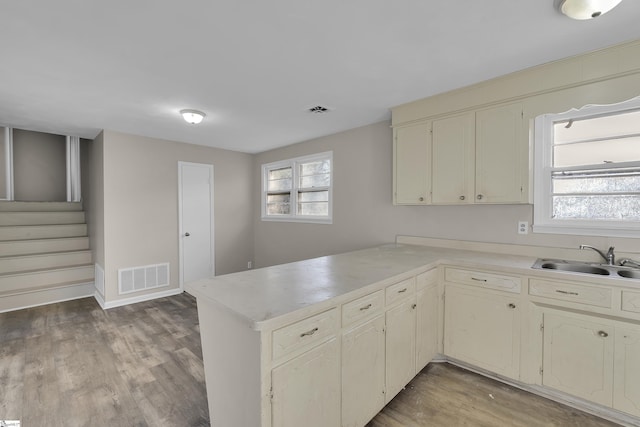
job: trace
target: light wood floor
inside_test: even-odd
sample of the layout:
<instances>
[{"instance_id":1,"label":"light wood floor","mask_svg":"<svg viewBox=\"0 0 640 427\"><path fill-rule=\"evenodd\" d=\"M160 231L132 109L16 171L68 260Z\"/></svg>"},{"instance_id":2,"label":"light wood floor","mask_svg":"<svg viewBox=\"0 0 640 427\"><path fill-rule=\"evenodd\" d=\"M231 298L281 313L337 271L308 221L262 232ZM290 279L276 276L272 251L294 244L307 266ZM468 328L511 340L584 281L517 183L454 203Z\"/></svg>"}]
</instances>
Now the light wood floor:
<instances>
[{"instance_id":1,"label":"light wood floor","mask_svg":"<svg viewBox=\"0 0 640 427\"><path fill-rule=\"evenodd\" d=\"M22 419L22 427L89 426L94 427L163 426L209 426L209 421L195 299L186 294L104 311L90 298L0 314L0 419ZM368 427L395 426L528 426L613 426L613 424L446 364L431 364L370 423Z\"/></svg>"}]
</instances>

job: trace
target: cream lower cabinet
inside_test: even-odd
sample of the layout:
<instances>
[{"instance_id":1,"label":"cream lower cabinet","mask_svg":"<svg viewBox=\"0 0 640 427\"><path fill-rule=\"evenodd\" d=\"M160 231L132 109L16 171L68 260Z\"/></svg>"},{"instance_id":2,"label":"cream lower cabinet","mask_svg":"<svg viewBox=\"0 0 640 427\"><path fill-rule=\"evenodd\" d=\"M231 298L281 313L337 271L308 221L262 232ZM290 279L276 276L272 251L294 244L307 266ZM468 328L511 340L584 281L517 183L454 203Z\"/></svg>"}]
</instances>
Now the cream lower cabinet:
<instances>
[{"instance_id":1,"label":"cream lower cabinet","mask_svg":"<svg viewBox=\"0 0 640 427\"><path fill-rule=\"evenodd\" d=\"M549 310L544 312L543 351L543 385L598 403L608 406L612 405L613 380L614 328L609 322L598 321L592 317L572 313Z\"/></svg>"},{"instance_id":2,"label":"cream lower cabinet","mask_svg":"<svg viewBox=\"0 0 640 427\"><path fill-rule=\"evenodd\" d=\"M417 294L416 301L417 305L416 314L416 374L424 368L439 352L438 345L439 306L439 290L437 278L437 270L432 270L417 276Z\"/></svg>"},{"instance_id":3,"label":"cream lower cabinet","mask_svg":"<svg viewBox=\"0 0 640 427\"><path fill-rule=\"evenodd\" d=\"M384 392L385 386L385 319L383 314L372 319L343 333L342 340L342 427L361 427L374 417L385 404Z\"/></svg>"},{"instance_id":4,"label":"cream lower cabinet","mask_svg":"<svg viewBox=\"0 0 640 427\"><path fill-rule=\"evenodd\" d=\"M640 417L640 326L582 314L548 309L543 312L544 323L543 334L543 385Z\"/></svg>"},{"instance_id":5,"label":"cream lower cabinet","mask_svg":"<svg viewBox=\"0 0 640 427\"><path fill-rule=\"evenodd\" d=\"M626 325L622 327L616 327L615 334L614 365L614 385L615 383L613 404L614 408L631 414L636 416L640 416L640 326L636 325Z\"/></svg>"},{"instance_id":6,"label":"cream lower cabinet","mask_svg":"<svg viewBox=\"0 0 640 427\"><path fill-rule=\"evenodd\" d=\"M387 310L386 315L386 404L394 398L415 375L416 323L416 312L415 293L413 298L408 298L393 308Z\"/></svg>"},{"instance_id":7,"label":"cream lower cabinet","mask_svg":"<svg viewBox=\"0 0 640 427\"><path fill-rule=\"evenodd\" d=\"M444 354L449 356L501 375L516 379L519 377L520 339L520 329L521 311L517 297L504 295L482 289L476 289L469 287L447 285L445 293L445 327Z\"/></svg>"},{"instance_id":8,"label":"cream lower cabinet","mask_svg":"<svg viewBox=\"0 0 640 427\"><path fill-rule=\"evenodd\" d=\"M280 427L336 427L340 426L340 362L338 340L332 339L273 369L271 374L272 388L272 425Z\"/></svg>"}]
</instances>

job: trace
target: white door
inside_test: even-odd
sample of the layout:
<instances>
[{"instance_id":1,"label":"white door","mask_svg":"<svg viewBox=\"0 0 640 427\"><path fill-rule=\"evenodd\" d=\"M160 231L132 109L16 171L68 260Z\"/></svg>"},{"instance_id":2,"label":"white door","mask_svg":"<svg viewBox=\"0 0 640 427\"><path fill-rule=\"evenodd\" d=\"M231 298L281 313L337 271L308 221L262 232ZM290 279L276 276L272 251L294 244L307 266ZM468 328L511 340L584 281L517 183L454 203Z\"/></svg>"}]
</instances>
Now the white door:
<instances>
[{"instance_id":1,"label":"white door","mask_svg":"<svg viewBox=\"0 0 640 427\"><path fill-rule=\"evenodd\" d=\"M215 274L214 265L213 224L213 165L179 162L179 216L181 280L181 285L200 279L211 277Z\"/></svg>"}]
</instances>

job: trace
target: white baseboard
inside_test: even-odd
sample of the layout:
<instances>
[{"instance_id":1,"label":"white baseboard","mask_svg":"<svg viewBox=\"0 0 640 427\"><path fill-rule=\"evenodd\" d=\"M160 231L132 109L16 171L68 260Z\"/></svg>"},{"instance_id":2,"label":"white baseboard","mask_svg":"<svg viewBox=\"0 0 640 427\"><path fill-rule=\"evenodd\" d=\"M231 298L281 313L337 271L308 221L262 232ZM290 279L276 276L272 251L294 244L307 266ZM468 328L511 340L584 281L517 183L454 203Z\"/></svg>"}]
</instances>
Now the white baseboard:
<instances>
[{"instance_id":1,"label":"white baseboard","mask_svg":"<svg viewBox=\"0 0 640 427\"><path fill-rule=\"evenodd\" d=\"M126 305L133 304L137 303L180 294L184 291L180 288L171 289L162 291L138 296L110 301L106 302L99 293L94 291L94 297L100 306L105 310Z\"/></svg>"}]
</instances>

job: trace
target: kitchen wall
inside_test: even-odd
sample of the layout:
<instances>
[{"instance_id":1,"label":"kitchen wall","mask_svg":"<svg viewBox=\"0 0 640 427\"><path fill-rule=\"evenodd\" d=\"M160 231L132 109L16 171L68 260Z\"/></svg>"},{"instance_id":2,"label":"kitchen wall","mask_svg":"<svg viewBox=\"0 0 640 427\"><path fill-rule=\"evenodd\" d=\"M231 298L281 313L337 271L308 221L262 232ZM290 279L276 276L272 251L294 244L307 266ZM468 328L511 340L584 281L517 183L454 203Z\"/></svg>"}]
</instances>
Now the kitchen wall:
<instances>
[{"instance_id":1,"label":"kitchen wall","mask_svg":"<svg viewBox=\"0 0 640 427\"><path fill-rule=\"evenodd\" d=\"M104 218L104 169L103 160L104 138L104 132L101 132L94 140L84 143L81 139L81 178L83 206L88 230L90 247L93 257L93 262L98 264L103 270L105 266L105 245Z\"/></svg>"},{"instance_id":2,"label":"kitchen wall","mask_svg":"<svg viewBox=\"0 0 640 427\"><path fill-rule=\"evenodd\" d=\"M66 201L66 141L65 136L17 129L13 129L14 179L14 199L18 201Z\"/></svg>"},{"instance_id":3,"label":"kitchen wall","mask_svg":"<svg viewBox=\"0 0 640 427\"><path fill-rule=\"evenodd\" d=\"M392 132L389 121L367 126L258 154L254 160L254 198L257 204L261 199L260 167L264 163L326 151L333 150L334 168L334 194L333 221L332 225L270 222L261 221L259 206L255 211L255 266L260 267L342 252L394 241L397 234L472 241L576 248L582 243L602 247L615 245L619 251L637 252L640 245L640 239L630 239L542 234L517 235L517 222L521 220L532 222L532 205L412 206L392 206Z\"/></svg>"},{"instance_id":4,"label":"kitchen wall","mask_svg":"<svg viewBox=\"0 0 640 427\"><path fill-rule=\"evenodd\" d=\"M4 143L5 135L5 128L0 126L0 199L6 199L6 180L5 163L6 159L5 154L5 147Z\"/></svg>"},{"instance_id":5,"label":"kitchen wall","mask_svg":"<svg viewBox=\"0 0 640 427\"><path fill-rule=\"evenodd\" d=\"M91 210L92 230L100 235L100 221L104 223L103 236L106 298L107 302L146 294L143 292L121 296L117 294L117 269L170 262L171 288L179 288L178 217L178 161L214 164L214 186L215 268L218 275L246 269L247 261L253 260L253 212L255 208L252 198L253 174L252 156L248 154L170 141L131 135L106 130L94 142L94 163L99 164L102 150L103 178L103 206L92 202ZM100 199L100 195L92 192L91 199ZM98 237L98 247L100 236L91 235L92 240ZM95 261L100 259L99 248ZM100 174L98 169L92 176Z\"/></svg>"}]
</instances>

